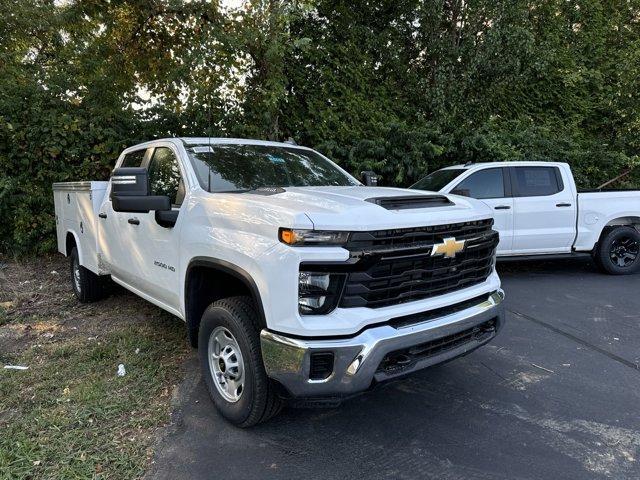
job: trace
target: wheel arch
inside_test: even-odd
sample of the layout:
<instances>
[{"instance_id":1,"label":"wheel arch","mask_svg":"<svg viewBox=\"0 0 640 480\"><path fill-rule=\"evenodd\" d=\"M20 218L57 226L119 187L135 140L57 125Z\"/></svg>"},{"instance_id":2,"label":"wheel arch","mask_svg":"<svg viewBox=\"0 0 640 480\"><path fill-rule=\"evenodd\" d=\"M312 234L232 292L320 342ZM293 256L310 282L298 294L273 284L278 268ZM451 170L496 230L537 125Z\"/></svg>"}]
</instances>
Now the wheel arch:
<instances>
[{"instance_id":1,"label":"wheel arch","mask_svg":"<svg viewBox=\"0 0 640 480\"><path fill-rule=\"evenodd\" d=\"M597 249L603 238L607 234L613 229L617 227L624 226L631 226L635 228L640 231L640 216L632 215L627 215L623 216L619 216L608 220L602 227L596 241L593 246L593 250Z\"/></svg>"},{"instance_id":2,"label":"wheel arch","mask_svg":"<svg viewBox=\"0 0 640 480\"><path fill-rule=\"evenodd\" d=\"M628 215L630 216L624 216L615 218L608 221L604 227L603 232L607 227L624 226L636 226L640 225L640 216Z\"/></svg>"},{"instance_id":3,"label":"wheel arch","mask_svg":"<svg viewBox=\"0 0 640 480\"><path fill-rule=\"evenodd\" d=\"M266 318L261 295L258 287L252 276L244 269L232 263L219 259L207 257L194 257L189 263L185 273L184 292L185 318L190 342L193 347L197 347L199 325L204 310L214 301L231 296L245 294L252 298L262 327L266 327Z\"/></svg>"},{"instance_id":4,"label":"wheel arch","mask_svg":"<svg viewBox=\"0 0 640 480\"><path fill-rule=\"evenodd\" d=\"M80 263L82 266L82 254L80 242L79 238L75 232L71 230L67 230L65 238L65 256L69 257L74 246L77 248Z\"/></svg>"}]
</instances>

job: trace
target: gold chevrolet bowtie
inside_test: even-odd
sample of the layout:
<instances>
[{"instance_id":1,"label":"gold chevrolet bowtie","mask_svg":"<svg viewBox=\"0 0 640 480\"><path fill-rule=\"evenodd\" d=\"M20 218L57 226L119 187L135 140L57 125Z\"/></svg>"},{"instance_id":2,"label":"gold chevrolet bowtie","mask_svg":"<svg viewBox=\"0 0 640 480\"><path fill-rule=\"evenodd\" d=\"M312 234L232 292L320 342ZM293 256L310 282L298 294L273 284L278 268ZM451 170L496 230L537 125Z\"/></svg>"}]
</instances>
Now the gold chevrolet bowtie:
<instances>
[{"instance_id":1,"label":"gold chevrolet bowtie","mask_svg":"<svg viewBox=\"0 0 640 480\"><path fill-rule=\"evenodd\" d=\"M454 258L456 254L464 249L465 244L465 240L458 241L454 237L451 237L443 239L443 243L435 244L432 249L431 256L442 255L448 258Z\"/></svg>"}]
</instances>

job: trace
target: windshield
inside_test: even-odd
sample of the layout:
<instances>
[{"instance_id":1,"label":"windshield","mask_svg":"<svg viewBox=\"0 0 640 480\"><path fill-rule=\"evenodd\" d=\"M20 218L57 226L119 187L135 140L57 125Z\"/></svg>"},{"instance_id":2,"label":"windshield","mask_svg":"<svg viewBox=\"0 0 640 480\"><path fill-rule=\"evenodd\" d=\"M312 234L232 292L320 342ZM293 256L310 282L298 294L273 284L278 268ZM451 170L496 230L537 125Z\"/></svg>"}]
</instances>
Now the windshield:
<instances>
[{"instance_id":1,"label":"windshield","mask_svg":"<svg viewBox=\"0 0 640 480\"><path fill-rule=\"evenodd\" d=\"M415 189L432 191L436 192L441 190L445 186L464 172L465 170L461 168L457 168L453 169L446 169L438 170L421 179L410 187L408 188Z\"/></svg>"},{"instance_id":2,"label":"windshield","mask_svg":"<svg viewBox=\"0 0 640 480\"><path fill-rule=\"evenodd\" d=\"M214 144L210 145L198 145L187 149L202 188L210 192L240 192L269 187L334 186L348 186L359 185L359 182L340 170L332 163L314 151L293 147L241 144Z\"/></svg>"}]
</instances>

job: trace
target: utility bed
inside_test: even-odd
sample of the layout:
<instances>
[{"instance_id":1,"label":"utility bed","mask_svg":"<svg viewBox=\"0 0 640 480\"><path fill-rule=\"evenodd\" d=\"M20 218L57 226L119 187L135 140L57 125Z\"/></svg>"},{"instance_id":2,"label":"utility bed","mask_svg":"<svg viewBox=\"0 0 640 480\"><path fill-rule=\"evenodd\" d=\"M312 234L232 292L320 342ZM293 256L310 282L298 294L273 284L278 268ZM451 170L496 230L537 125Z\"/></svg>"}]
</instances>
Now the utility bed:
<instances>
[{"instance_id":1,"label":"utility bed","mask_svg":"<svg viewBox=\"0 0 640 480\"><path fill-rule=\"evenodd\" d=\"M61 182L53 184L58 251L66 255L71 254L67 247L69 243L68 235L76 236L75 243L83 260L83 266L89 270L99 275L109 273L100 264L99 258L97 221L99 209L103 201L108 182L104 181L83 181L81 182Z\"/></svg>"}]
</instances>

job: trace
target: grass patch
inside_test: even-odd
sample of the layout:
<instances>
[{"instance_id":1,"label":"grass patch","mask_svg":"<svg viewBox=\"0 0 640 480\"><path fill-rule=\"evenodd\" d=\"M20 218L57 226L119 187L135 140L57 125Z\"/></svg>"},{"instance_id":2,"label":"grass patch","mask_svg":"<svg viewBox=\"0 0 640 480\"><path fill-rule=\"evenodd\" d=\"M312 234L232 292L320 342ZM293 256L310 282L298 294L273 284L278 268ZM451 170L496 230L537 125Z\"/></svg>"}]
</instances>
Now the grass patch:
<instances>
[{"instance_id":1,"label":"grass patch","mask_svg":"<svg viewBox=\"0 0 640 480\"><path fill-rule=\"evenodd\" d=\"M130 326L108 334L100 340L70 340L63 343L32 347L28 352L12 360L17 364L30 366L27 371L0 370L0 446L0 478L88 478L96 476L124 478L138 477L144 472L154 429L168 421L170 386L176 379L176 360L184 350L184 332L178 323L168 319L153 326L147 325ZM127 373L123 378L116 375L118 363L124 363Z\"/></svg>"},{"instance_id":2,"label":"grass patch","mask_svg":"<svg viewBox=\"0 0 640 480\"><path fill-rule=\"evenodd\" d=\"M4 329L28 332L18 339L24 343L19 352L0 352L0 363L26 365L30 368L23 371L0 369L0 479L77 478L138 478L144 473L158 429L169 421L172 388L181 378L181 365L187 351L184 324L177 319L129 295L112 299L88 312L86 329L78 318L56 319L35 316L23 317L12 312L0 314L0 322L4 319ZM124 364L127 372L123 377L116 376L118 364ZM119 304L121 309L110 308L109 302ZM44 323L49 329L37 330Z\"/></svg>"}]
</instances>

